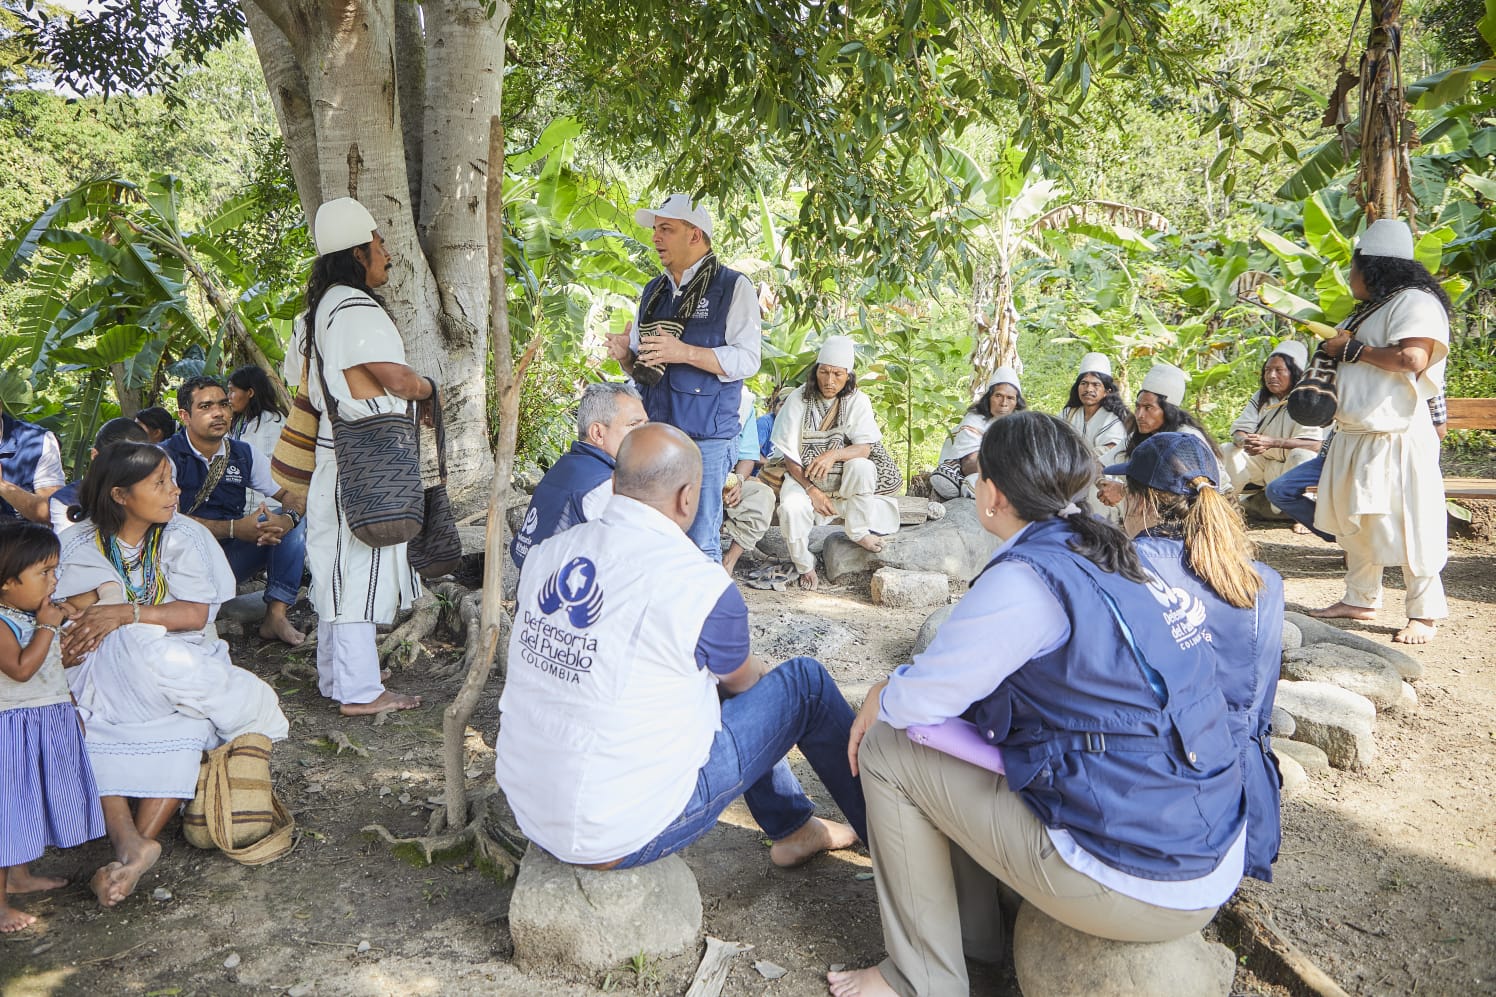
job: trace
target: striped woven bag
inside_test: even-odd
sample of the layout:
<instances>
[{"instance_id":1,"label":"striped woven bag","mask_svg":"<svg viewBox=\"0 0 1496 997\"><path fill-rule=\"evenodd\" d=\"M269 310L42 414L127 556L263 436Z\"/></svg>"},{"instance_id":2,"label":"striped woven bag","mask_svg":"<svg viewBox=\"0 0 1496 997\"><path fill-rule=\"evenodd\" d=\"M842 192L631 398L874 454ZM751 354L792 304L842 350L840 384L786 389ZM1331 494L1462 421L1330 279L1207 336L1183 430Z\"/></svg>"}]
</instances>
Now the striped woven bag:
<instances>
[{"instance_id":1,"label":"striped woven bag","mask_svg":"<svg viewBox=\"0 0 1496 997\"><path fill-rule=\"evenodd\" d=\"M274 794L269 763L272 742L262 734L248 733L208 753L200 768L196 793L183 811L183 832L189 843L201 849L216 849L244 865L261 865L275 860L292 850L295 821Z\"/></svg>"}]
</instances>

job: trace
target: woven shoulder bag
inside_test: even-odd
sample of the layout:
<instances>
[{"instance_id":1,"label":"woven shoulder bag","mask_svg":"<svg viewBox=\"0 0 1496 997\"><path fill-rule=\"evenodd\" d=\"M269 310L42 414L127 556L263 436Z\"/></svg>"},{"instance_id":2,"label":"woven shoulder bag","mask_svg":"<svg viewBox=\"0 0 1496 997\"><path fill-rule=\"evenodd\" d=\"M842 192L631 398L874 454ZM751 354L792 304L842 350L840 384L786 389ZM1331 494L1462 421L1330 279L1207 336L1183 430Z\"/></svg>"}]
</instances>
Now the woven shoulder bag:
<instances>
[{"instance_id":1,"label":"woven shoulder bag","mask_svg":"<svg viewBox=\"0 0 1496 997\"><path fill-rule=\"evenodd\" d=\"M200 849L221 851L228 857L244 865L262 865L286 855L294 844L295 821L274 793L269 764L271 741L263 735L249 732L209 752L200 767L195 795L183 811L183 832L189 843Z\"/></svg>"}]
</instances>

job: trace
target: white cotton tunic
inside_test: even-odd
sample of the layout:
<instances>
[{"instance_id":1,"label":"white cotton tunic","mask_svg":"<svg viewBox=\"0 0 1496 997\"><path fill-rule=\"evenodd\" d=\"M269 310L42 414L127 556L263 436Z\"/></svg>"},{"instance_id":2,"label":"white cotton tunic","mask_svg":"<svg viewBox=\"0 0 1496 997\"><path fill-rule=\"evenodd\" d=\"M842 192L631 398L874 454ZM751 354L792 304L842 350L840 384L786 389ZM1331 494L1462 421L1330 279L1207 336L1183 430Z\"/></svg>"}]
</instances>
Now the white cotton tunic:
<instances>
[{"instance_id":1,"label":"white cotton tunic","mask_svg":"<svg viewBox=\"0 0 1496 997\"><path fill-rule=\"evenodd\" d=\"M410 566L405 544L379 548L369 547L353 535L342 515L332 428L314 359L308 378L309 400L321 412L314 467L307 500L306 561L312 576L311 601L322 623L392 623L399 609L408 608L422 591L418 575ZM344 374L346 369L366 363L407 363L402 337L381 306L366 293L339 284L327 291L318 306L315 341L320 348L327 385L338 404L341 419L352 422L375 414L405 411L409 403L388 394L370 399L353 399Z\"/></svg>"},{"instance_id":2,"label":"white cotton tunic","mask_svg":"<svg viewBox=\"0 0 1496 997\"><path fill-rule=\"evenodd\" d=\"M254 420L234 429L234 438L250 444L257 454L262 455L267 461L272 457L285 423L285 418L276 412L264 411ZM269 494L249 488L246 495L246 510L256 509L263 502L270 504L273 509L275 505Z\"/></svg>"},{"instance_id":3,"label":"white cotton tunic","mask_svg":"<svg viewBox=\"0 0 1496 997\"><path fill-rule=\"evenodd\" d=\"M1267 485L1288 470L1314 457L1317 452L1300 448L1270 449L1256 455L1248 454L1244 448L1232 442L1222 445L1222 454L1234 488L1239 491L1249 484ZM1248 400L1237 420L1231 426L1231 434L1242 432L1283 439L1323 440L1324 428L1296 423L1289 414L1286 399L1270 399L1260 406L1256 392Z\"/></svg>"},{"instance_id":4,"label":"white cotton tunic","mask_svg":"<svg viewBox=\"0 0 1496 997\"><path fill-rule=\"evenodd\" d=\"M1406 565L1414 576L1438 575L1447 561L1447 516L1442 478L1438 463L1439 445L1426 402L1441 391L1449 336L1448 318L1436 297L1422 290L1407 289L1366 319L1354 336L1371 347L1385 347L1405 339L1424 338L1434 341L1429 367L1421 374L1387 371L1366 363L1340 364L1337 377L1339 401L1336 416L1336 434L1329 446L1319 488L1314 526L1333 535L1355 562L1383 565Z\"/></svg>"},{"instance_id":5,"label":"white cotton tunic","mask_svg":"<svg viewBox=\"0 0 1496 997\"><path fill-rule=\"evenodd\" d=\"M1101 467L1120 461L1127 437L1126 423L1115 414L1100 407L1091 418L1087 419L1083 407L1067 407L1062 412L1062 419L1079 433L1091 447L1093 455ZM1101 503L1098 492L1098 484L1103 478L1098 476L1085 495L1092 513L1115 523L1121 523L1121 506L1109 507Z\"/></svg>"},{"instance_id":6,"label":"white cotton tunic","mask_svg":"<svg viewBox=\"0 0 1496 997\"><path fill-rule=\"evenodd\" d=\"M939 462L962 459L978 451L984 434L993 421L992 417L968 411L957 426L949 435L943 444L938 457Z\"/></svg>"}]
</instances>

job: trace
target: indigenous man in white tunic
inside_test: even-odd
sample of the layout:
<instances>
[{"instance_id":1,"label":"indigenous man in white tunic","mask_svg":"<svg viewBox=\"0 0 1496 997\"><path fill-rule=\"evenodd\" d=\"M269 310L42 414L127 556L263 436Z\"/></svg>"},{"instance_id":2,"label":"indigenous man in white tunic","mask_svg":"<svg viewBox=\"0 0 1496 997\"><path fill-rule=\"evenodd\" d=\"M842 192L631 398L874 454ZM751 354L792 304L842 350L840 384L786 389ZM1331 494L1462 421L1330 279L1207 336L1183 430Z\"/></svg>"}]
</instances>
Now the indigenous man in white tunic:
<instances>
[{"instance_id":1,"label":"indigenous man in white tunic","mask_svg":"<svg viewBox=\"0 0 1496 997\"><path fill-rule=\"evenodd\" d=\"M1287 398L1307 367L1308 351L1303 344L1289 340L1276 346L1266 359L1260 375L1260 388L1248 400L1241 414L1231 427L1232 440L1222 447L1223 459L1237 494L1262 489L1286 472L1312 459L1323 445L1324 428L1296 423L1288 413Z\"/></svg>"},{"instance_id":2,"label":"indigenous man in white tunic","mask_svg":"<svg viewBox=\"0 0 1496 997\"><path fill-rule=\"evenodd\" d=\"M1118 460L1126 443L1132 417L1113 379L1111 360L1104 354L1092 352L1083 356L1066 405L1060 417L1080 433L1091 447L1099 469ZM1121 523L1120 505L1107 506L1101 502L1098 492L1099 476L1086 493L1091 512L1116 523Z\"/></svg>"},{"instance_id":3,"label":"indigenous man in white tunic","mask_svg":"<svg viewBox=\"0 0 1496 997\"><path fill-rule=\"evenodd\" d=\"M1336 434L1330 443L1319 487L1315 527L1335 536L1347 554L1346 590L1340 602L1311 614L1323 618L1374 619L1381 603L1383 566L1403 566L1408 624L1392 638L1399 643L1427 643L1436 634L1435 621L1448 615L1440 574L1447 560L1446 509L1438 458L1439 444L1426 402L1441 392L1449 336L1447 295L1415 257L1412 236L1405 222L1384 218L1367 226L1353 254L1348 284L1361 305L1345 325L1353 327L1325 343L1323 349L1339 359Z\"/></svg>"}]
</instances>

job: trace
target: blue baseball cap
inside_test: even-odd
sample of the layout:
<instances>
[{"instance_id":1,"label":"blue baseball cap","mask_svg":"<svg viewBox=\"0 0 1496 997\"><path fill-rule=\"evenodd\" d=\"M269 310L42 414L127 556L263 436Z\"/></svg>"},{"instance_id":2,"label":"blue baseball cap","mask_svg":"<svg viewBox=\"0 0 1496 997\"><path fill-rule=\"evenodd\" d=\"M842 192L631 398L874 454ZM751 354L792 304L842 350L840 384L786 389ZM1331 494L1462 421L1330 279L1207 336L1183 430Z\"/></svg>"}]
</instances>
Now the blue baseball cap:
<instances>
[{"instance_id":1,"label":"blue baseball cap","mask_svg":"<svg viewBox=\"0 0 1496 997\"><path fill-rule=\"evenodd\" d=\"M1208 445L1198 437L1189 432L1156 433L1139 445L1128 461L1107 466L1103 472L1108 475L1122 475L1151 488L1182 495L1192 494L1195 490L1190 483L1203 475L1216 489L1220 486L1218 464Z\"/></svg>"}]
</instances>

